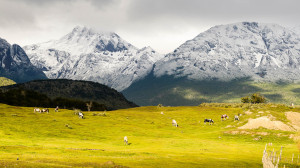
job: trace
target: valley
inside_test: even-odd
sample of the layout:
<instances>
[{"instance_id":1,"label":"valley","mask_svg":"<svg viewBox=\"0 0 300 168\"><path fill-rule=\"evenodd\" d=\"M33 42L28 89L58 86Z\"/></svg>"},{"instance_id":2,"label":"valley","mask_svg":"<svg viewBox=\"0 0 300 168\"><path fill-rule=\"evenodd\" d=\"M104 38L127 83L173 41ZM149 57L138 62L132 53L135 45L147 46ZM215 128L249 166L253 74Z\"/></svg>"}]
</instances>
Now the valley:
<instances>
[{"instance_id":1,"label":"valley","mask_svg":"<svg viewBox=\"0 0 300 168\"><path fill-rule=\"evenodd\" d=\"M246 168L300 168L300 39L299 11L300 1L244 0L200 0L166 0L160 1L142 0L0 0L0 168L59 168L64 167L86 168Z\"/></svg>"}]
</instances>

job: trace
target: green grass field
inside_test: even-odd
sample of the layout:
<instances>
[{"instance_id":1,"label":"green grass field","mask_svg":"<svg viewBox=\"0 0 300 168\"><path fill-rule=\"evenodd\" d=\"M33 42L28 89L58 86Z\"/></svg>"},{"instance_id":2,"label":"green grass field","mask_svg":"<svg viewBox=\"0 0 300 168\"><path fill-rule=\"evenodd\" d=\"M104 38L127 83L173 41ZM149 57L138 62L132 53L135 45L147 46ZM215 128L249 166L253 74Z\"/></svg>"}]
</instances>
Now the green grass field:
<instances>
[{"instance_id":1,"label":"green grass field","mask_svg":"<svg viewBox=\"0 0 300 168\"><path fill-rule=\"evenodd\" d=\"M16 84L14 81L4 77L0 77L0 86L6 86Z\"/></svg>"},{"instance_id":2,"label":"green grass field","mask_svg":"<svg viewBox=\"0 0 300 168\"><path fill-rule=\"evenodd\" d=\"M199 105L200 103L207 102L211 103L215 102L232 103L241 103L241 97L249 96L254 93L260 93L267 98L268 101L274 103L286 104L290 105L291 103L300 104L300 82L285 82L281 81L273 82L257 82L247 78L238 79L229 81L211 80L205 80L201 81L193 80L189 80L185 78L175 78L166 76L159 78L153 76L149 76L142 80L134 83L128 88L123 91L122 92L128 100L132 101L141 106L162 104L174 106L183 105Z\"/></svg>"},{"instance_id":3,"label":"green grass field","mask_svg":"<svg viewBox=\"0 0 300 168\"><path fill-rule=\"evenodd\" d=\"M52 108L49 113L34 113L31 107L17 107L0 104L0 167L120 167L124 166L129 167L230 167L262 167L261 159L266 143L272 142L274 146L267 149L278 151L283 146L282 160L280 166L297 167L296 160L299 153L297 142L289 138L289 134L298 134L294 132L262 129L247 130L251 134L231 134L227 132L238 130L237 126L242 126L251 118L257 117L259 111L267 111L281 121L287 123L284 113L286 111L300 111L299 107L292 109L286 106L276 105L261 105L245 106L232 104L228 105L207 104L203 106L169 107L142 107L105 112L106 116L102 116L103 112L84 112L86 119L80 119L70 110L61 110L56 114ZM215 125L203 124L204 118L211 118L215 121ZM239 113L243 114L238 122L233 122L233 116ZM220 114L230 115L228 120L221 122ZM178 129L171 125L172 119L176 120L179 125ZM128 136L129 145L124 145L123 137ZM244 115L245 110L251 110L254 114ZM293 154L295 155L294 164L289 163ZM269 135L258 135L262 132L267 132ZM259 136L261 136L261 140L253 140Z\"/></svg>"}]
</instances>

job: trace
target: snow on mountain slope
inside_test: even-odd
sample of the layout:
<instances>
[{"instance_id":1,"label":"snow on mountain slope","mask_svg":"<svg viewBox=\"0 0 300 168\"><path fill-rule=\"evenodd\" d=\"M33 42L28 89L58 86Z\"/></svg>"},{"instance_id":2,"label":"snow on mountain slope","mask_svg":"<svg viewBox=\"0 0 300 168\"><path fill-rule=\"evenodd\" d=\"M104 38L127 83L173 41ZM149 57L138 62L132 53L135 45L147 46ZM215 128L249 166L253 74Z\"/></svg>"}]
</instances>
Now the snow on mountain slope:
<instances>
[{"instance_id":1,"label":"snow on mountain slope","mask_svg":"<svg viewBox=\"0 0 300 168\"><path fill-rule=\"evenodd\" d=\"M95 81L109 86L121 91L129 86L134 82L145 77L152 69L154 63L163 57L163 56L159 54L149 47L141 49L138 49L122 39L117 34L109 32L100 33L85 27L75 27L73 31L60 39L24 47L32 63L39 68L43 70L47 77L52 79L61 78Z\"/></svg>"},{"instance_id":2,"label":"snow on mountain slope","mask_svg":"<svg viewBox=\"0 0 300 168\"><path fill-rule=\"evenodd\" d=\"M226 81L237 78L249 77L259 81L272 81L283 80L300 81L300 38L294 32L275 24L265 24L253 22L242 22L233 24L216 26L200 34L195 38L184 43L171 53L166 56L155 64L154 73L155 77L160 77L164 75L171 75L175 77L185 77L198 80L207 79L218 79Z\"/></svg>"},{"instance_id":3,"label":"snow on mountain slope","mask_svg":"<svg viewBox=\"0 0 300 168\"><path fill-rule=\"evenodd\" d=\"M293 27L292 26L291 30L300 36L300 25L297 26Z\"/></svg>"}]
</instances>

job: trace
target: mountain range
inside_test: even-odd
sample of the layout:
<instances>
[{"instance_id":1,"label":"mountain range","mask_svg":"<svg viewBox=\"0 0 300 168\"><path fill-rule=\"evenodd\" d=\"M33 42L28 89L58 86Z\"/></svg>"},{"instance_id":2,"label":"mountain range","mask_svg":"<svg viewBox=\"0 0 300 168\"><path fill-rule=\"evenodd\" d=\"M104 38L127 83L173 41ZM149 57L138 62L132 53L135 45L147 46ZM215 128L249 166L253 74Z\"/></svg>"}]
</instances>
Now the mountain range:
<instances>
[{"instance_id":1,"label":"mountain range","mask_svg":"<svg viewBox=\"0 0 300 168\"><path fill-rule=\"evenodd\" d=\"M240 96L256 91L263 91L261 87L256 87L253 83L298 83L300 79L300 38L297 27L290 29L279 25L253 22L241 22L237 23L215 26L182 44L171 53L164 55L158 53L150 47L140 49L127 42L114 32L99 32L87 27L75 27L71 32L59 39L37 44L30 45L23 47L31 62L39 71L43 71L48 78L53 79L63 78L98 82L123 92L126 97L140 105L154 105L158 103L164 103L170 105L194 105L206 101L225 101L228 97L221 99L212 99L212 97L218 97L218 93L229 95L234 93ZM270 93L271 99L282 100L275 95ZM238 87L244 88L236 91Z\"/></svg>"},{"instance_id":2,"label":"mountain range","mask_svg":"<svg viewBox=\"0 0 300 168\"><path fill-rule=\"evenodd\" d=\"M298 96L294 93L296 85L290 86L293 90L285 90L281 89L289 84L298 83L300 79L300 38L294 31L276 24L268 24L253 22L242 22L233 24L215 26L186 42L160 60L155 63L153 71L143 80L139 81L123 91L124 95L129 99L140 105L154 105L160 103L171 105L196 105L202 102L210 102L214 101L221 102L238 102L240 98L252 92L262 92L272 101L288 103L298 101ZM268 88L263 85L264 83L277 85L272 87ZM276 84L284 84L281 88ZM292 95L287 99L286 94ZM279 90L275 90L271 88L279 88Z\"/></svg>"},{"instance_id":3,"label":"mountain range","mask_svg":"<svg viewBox=\"0 0 300 168\"><path fill-rule=\"evenodd\" d=\"M234 24L216 26L200 34L193 39L186 42L179 47L173 52L167 55L161 60L155 63L154 74L157 78L164 75L170 75L175 77L186 77L195 80L217 79L227 81L238 78L250 77L254 80L261 81L270 81L274 82L278 80L300 81L300 37L288 29L275 24L261 24L254 22L243 22Z\"/></svg>"}]
</instances>

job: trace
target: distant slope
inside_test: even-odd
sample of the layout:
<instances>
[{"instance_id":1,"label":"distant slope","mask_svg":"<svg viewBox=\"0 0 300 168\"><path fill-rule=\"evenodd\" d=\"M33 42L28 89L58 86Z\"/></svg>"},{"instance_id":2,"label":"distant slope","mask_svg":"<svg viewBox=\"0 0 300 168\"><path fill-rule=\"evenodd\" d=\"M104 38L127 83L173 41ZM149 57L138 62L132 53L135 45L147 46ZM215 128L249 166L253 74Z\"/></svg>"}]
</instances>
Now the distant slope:
<instances>
[{"instance_id":1,"label":"distant slope","mask_svg":"<svg viewBox=\"0 0 300 168\"><path fill-rule=\"evenodd\" d=\"M130 102L120 93L115 90L108 87L104 85L98 83L86 81L81 81L62 79L54 79L52 80L42 80L32 81L25 83L8 86L0 88L3 90L20 89L35 91L39 93L44 94L53 99L58 97L88 101L94 101L100 104L103 104L109 109L107 110L118 109L136 107L135 103Z\"/></svg>"},{"instance_id":2,"label":"distant slope","mask_svg":"<svg viewBox=\"0 0 300 168\"><path fill-rule=\"evenodd\" d=\"M300 104L300 83L270 82L255 82L248 78L242 78L229 81L211 80L191 80L184 78L174 78L171 76L163 76L157 79L153 74L148 76L144 79L132 85L122 92L128 100L133 101L139 105L143 106L148 105L155 105L160 104L173 106L196 105L205 102L224 102L228 103L239 102L241 97L247 96L252 93L259 92L265 96L270 102L289 104L293 102L295 104Z\"/></svg>"},{"instance_id":3,"label":"distant slope","mask_svg":"<svg viewBox=\"0 0 300 168\"><path fill-rule=\"evenodd\" d=\"M11 85L16 84L14 81L4 77L0 77L0 87L3 86Z\"/></svg>"},{"instance_id":4,"label":"distant slope","mask_svg":"<svg viewBox=\"0 0 300 168\"><path fill-rule=\"evenodd\" d=\"M16 82L24 82L37 79L48 79L42 71L37 69L30 61L24 50L18 45L16 44L11 45L5 40L0 38L0 76L6 77L15 81Z\"/></svg>"}]
</instances>

